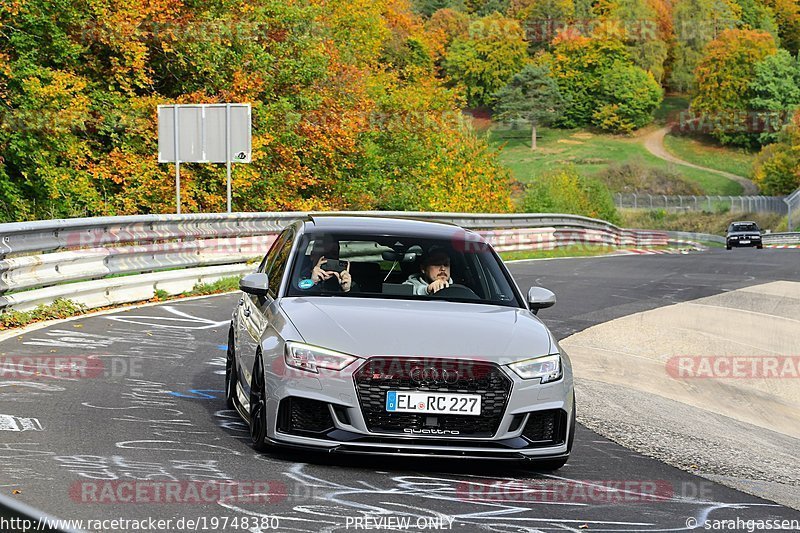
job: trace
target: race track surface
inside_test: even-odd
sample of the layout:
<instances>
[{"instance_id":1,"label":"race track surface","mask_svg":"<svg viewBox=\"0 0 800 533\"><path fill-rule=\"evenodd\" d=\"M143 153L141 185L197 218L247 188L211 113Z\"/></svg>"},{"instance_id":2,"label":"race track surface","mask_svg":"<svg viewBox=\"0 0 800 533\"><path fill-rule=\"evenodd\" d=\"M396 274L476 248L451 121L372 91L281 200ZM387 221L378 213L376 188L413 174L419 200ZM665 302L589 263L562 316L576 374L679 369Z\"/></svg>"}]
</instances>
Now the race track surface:
<instances>
[{"instance_id":1,"label":"race track surface","mask_svg":"<svg viewBox=\"0 0 800 533\"><path fill-rule=\"evenodd\" d=\"M800 519L799 512L710 482L630 451L579 426L570 463L555 474L542 474L521 464L433 459L373 458L280 452L261 454L252 451L246 427L222 399L227 326L237 294L197 299L73 320L0 342L0 356L6 361L25 356L89 361L96 370L81 378L24 377L0 381L0 491L46 512L64 519L171 519L171 531L195 529L177 525L179 519L201 520L196 530L249 530L312 531L381 530L408 525L408 531L680 531L707 520ZM793 250L742 250L679 255L626 256L513 263L510 267L523 292L533 283L549 288L558 295L558 305L539 314L559 339L591 326L628 314L774 280L800 280L800 252ZM208 480L221 480L229 489L209 489ZM219 499L214 490L236 496Z\"/></svg>"}]
</instances>

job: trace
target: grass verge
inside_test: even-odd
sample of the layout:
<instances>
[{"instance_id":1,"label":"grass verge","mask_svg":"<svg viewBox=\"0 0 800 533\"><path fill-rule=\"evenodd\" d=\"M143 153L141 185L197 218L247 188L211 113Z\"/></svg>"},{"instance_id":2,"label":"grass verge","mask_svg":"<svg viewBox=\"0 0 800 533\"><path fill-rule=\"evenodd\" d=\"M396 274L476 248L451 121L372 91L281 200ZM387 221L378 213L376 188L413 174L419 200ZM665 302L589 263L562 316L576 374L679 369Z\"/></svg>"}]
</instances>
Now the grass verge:
<instances>
[{"instance_id":1,"label":"grass verge","mask_svg":"<svg viewBox=\"0 0 800 533\"><path fill-rule=\"evenodd\" d=\"M691 163L748 178L752 177L753 163L756 157L756 153L742 149L727 148L714 143L709 140L684 136L678 136L669 134L664 137L664 145L672 155Z\"/></svg>"}]
</instances>

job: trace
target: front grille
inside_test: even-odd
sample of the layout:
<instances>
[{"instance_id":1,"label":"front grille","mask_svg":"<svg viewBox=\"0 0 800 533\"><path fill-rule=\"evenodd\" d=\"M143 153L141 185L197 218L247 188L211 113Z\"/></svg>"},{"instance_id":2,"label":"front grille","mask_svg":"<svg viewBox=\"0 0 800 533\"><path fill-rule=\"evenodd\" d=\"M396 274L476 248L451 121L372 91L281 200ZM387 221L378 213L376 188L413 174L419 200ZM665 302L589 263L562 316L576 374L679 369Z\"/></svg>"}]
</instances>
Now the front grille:
<instances>
[{"instance_id":1,"label":"front grille","mask_svg":"<svg viewBox=\"0 0 800 533\"><path fill-rule=\"evenodd\" d=\"M367 428L374 433L405 434L403 429L432 429L458 431L458 437L491 437L496 433L505 409L512 383L497 366L490 363L467 361L431 359L373 358L363 365L354 375L355 384ZM390 390L481 394L481 416L402 413L390 413L385 410L386 394ZM437 382L419 378L419 368L428 369L447 370L451 379ZM453 372L458 372L457 378L452 380Z\"/></svg>"},{"instance_id":2,"label":"front grille","mask_svg":"<svg viewBox=\"0 0 800 533\"><path fill-rule=\"evenodd\" d=\"M327 402L295 397L290 397L282 400L279 407L278 418L278 430L284 433L295 434L320 434L332 429L334 425Z\"/></svg>"},{"instance_id":3,"label":"front grille","mask_svg":"<svg viewBox=\"0 0 800 533\"><path fill-rule=\"evenodd\" d=\"M566 413L561 409L534 412L531 412L521 435L529 440L533 444L544 446L554 445L563 443L565 439L566 423Z\"/></svg>"}]
</instances>

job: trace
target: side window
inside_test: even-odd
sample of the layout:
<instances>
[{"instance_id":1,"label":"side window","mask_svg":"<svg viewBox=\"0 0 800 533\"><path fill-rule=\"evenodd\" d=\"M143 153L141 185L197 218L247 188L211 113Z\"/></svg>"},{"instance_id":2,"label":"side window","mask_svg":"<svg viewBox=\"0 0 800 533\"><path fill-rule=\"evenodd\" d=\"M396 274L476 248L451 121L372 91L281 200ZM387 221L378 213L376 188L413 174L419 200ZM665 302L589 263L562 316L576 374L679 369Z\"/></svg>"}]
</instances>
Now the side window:
<instances>
[{"instance_id":1,"label":"side window","mask_svg":"<svg viewBox=\"0 0 800 533\"><path fill-rule=\"evenodd\" d=\"M259 265L257 272L260 273L265 273L269 267L274 261L277 254L286 238L286 237L290 230L287 229L280 233Z\"/></svg>"},{"instance_id":2,"label":"side window","mask_svg":"<svg viewBox=\"0 0 800 533\"><path fill-rule=\"evenodd\" d=\"M274 249L275 253L273 258L267 260L265 273L267 274L269 281L269 294L272 298L276 297L278 289L282 280L287 266L293 243L294 231L288 228L281 236L280 241ZM274 250L270 250L270 255L273 251Z\"/></svg>"}]
</instances>

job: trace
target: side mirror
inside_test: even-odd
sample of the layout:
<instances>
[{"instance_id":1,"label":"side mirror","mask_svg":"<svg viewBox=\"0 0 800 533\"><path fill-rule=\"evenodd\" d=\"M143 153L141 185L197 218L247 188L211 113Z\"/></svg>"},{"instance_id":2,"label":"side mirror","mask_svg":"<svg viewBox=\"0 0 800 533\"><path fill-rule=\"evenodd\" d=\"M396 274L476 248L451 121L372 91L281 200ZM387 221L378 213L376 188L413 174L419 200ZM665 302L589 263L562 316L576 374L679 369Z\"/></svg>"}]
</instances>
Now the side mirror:
<instances>
[{"instance_id":1,"label":"side mirror","mask_svg":"<svg viewBox=\"0 0 800 533\"><path fill-rule=\"evenodd\" d=\"M239 287L243 292L257 296L266 296L268 289L268 278L266 274L262 273L251 273L242 278L239 283Z\"/></svg>"},{"instance_id":2,"label":"side mirror","mask_svg":"<svg viewBox=\"0 0 800 533\"><path fill-rule=\"evenodd\" d=\"M552 307L556 302L556 295L551 291L541 287L531 287L529 290L527 299L530 310L536 315L540 309Z\"/></svg>"}]
</instances>

